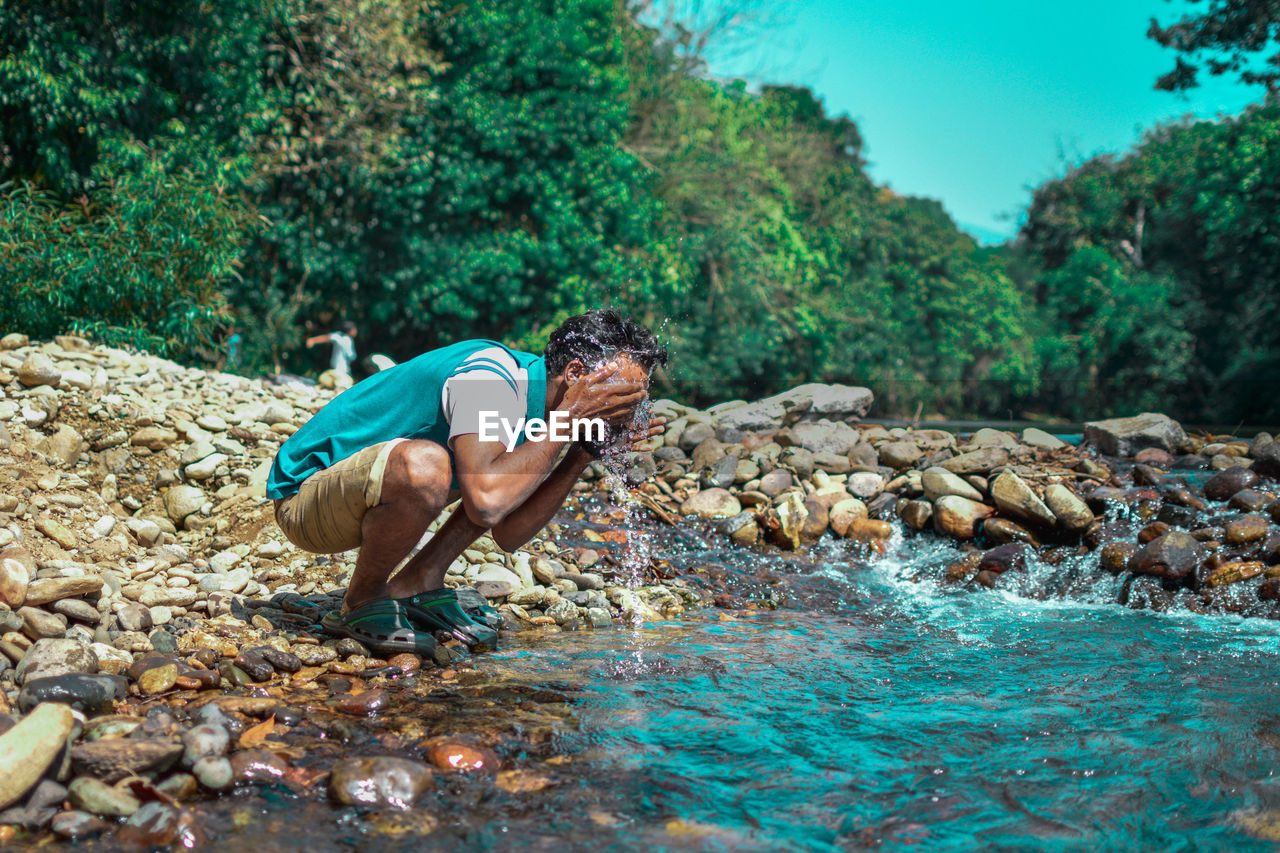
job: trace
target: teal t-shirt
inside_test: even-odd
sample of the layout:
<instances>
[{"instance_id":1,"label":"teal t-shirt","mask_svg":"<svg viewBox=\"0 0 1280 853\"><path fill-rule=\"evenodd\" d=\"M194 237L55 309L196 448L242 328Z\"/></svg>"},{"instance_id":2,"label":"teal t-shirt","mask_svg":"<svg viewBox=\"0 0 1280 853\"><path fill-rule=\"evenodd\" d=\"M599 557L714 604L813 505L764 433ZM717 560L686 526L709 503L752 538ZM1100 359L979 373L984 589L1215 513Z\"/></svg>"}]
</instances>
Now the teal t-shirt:
<instances>
[{"instance_id":1,"label":"teal t-shirt","mask_svg":"<svg viewBox=\"0 0 1280 853\"><path fill-rule=\"evenodd\" d=\"M543 357L516 351L490 340L470 340L433 350L367 378L330 401L280 447L269 475L266 492L267 498L280 499L296 493L306 478L372 445L397 438L428 439L447 448L450 426L442 409L442 392L447 380L460 372L489 371L505 382L511 381L503 368L473 361L464 366L463 362L481 350L497 346L506 351L521 369L528 371L527 419L546 417L546 369Z\"/></svg>"}]
</instances>

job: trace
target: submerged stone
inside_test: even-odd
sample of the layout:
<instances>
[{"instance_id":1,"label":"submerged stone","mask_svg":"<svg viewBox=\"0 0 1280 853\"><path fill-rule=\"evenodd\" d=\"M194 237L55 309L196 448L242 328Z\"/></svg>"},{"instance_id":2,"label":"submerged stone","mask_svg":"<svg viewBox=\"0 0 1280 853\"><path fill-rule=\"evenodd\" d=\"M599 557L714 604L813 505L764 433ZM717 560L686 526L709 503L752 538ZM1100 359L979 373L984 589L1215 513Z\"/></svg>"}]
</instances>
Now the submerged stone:
<instances>
[{"instance_id":1,"label":"submerged stone","mask_svg":"<svg viewBox=\"0 0 1280 853\"><path fill-rule=\"evenodd\" d=\"M330 793L335 800L345 805L386 806L404 809L412 805L415 800L434 785L434 778L427 765L406 759L391 757L345 759L333 768L330 777Z\"/></svg>"}]
</instances>

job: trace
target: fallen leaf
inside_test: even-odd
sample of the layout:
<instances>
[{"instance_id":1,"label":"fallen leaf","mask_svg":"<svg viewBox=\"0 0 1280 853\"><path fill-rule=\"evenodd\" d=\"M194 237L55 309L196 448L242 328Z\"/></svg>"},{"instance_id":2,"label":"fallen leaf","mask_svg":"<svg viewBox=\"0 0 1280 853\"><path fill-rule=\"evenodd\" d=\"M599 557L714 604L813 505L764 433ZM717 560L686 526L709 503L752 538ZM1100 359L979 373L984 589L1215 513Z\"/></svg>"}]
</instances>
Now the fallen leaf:
<instances>
[{"instance_id":1,"label":"fallen leaf","mask_svg":"<svg viewBox=\"0 0 1280 853\"><path fill-rule=\"evenodd\" d=\"M275 716L273 715L264 721L247 729L240 737L239 742L241 748L253 748L262 744L268 736L275 731Z\"/></svg>"},{"instance_id":2,"label":"fallen leaf","mask_svg":"<svg viewBox=\"0 0 1280 853\"><path fill-rule=\"evenodd\" d=\"M598 542L602 542L606 541L600 534L592 530L588 529L584 531L584 537L589 541Z\"/></svg>"}]
</instances>

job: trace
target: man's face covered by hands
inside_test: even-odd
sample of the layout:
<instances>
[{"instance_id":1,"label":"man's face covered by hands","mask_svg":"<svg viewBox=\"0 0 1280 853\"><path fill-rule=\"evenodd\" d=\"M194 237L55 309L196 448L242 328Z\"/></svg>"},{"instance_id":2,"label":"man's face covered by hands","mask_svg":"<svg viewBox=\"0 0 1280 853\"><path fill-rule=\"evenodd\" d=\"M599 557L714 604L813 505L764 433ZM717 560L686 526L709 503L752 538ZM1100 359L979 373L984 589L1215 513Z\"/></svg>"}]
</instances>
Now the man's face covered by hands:
<instances>
[{"instance_id":1,"label":"man's face covered by hands","mask_svg":"<svg viewBox=\"0 0 1280 853\"><path fill-rule=\"evenodd\" d=\"M648 395L649 373L625 352L610 357L598 368L592 371L579 361L572 362L566 370L566 381L572 386L578 383L585 383L584 391L620 402L626 400L626 405L616 410L618 414L608 419L609 429L603 442L589 442L589 447L598 455L627 451L635 443L661 433L663 420L659 418L655 424L650 416L652 405Z\"/></svg>"}]
</instances>

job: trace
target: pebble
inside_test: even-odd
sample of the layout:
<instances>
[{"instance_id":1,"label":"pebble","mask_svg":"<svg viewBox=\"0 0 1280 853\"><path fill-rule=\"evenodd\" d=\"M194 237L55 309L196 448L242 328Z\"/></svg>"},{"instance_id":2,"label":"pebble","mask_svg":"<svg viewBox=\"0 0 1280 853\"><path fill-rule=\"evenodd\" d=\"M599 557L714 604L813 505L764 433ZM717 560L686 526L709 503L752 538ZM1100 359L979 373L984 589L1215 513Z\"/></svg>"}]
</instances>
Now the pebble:
<instances>
[{"instance_id":1,"label":"pebble","mask_svg":"<svg viewBox=\"0 0 1280 853\"><path fill-rule=\"evenodd\" d=\"M192 768L195 777L203 787L216 791L220 791L230 787L234 778L232 763L224 756L207 756L196 761Z\"/></svg>"},{"instance_id":2,"label":"pebble","mask_svg":"<svg viewBox=\"0 0 1280 853\"><path fill-rule=\"evenodd\" d=\"M89 815L109 817L127 817L136 813L141 806L140 801L132 794L90 776L83 776L73 779L68 789L69 799L73 807Z\"/></svg>"},{"instance_id":3,"label":"pebble","mask_svg":"<svg viewBox=\"0 0 1280 853\"><path fill-rule=\"evenodd\" d=\"M154 695L165 692L173 688L178 676L178 669L175 663L146 670L138 679L137 684L139 691L145 695Z\"/></svg>"},{"instance_id":4,"label":"pebble","mask_svg":"<svg viewBox=\"0 0 1280 853\"><path fill-rule=\"evenodd\" d=\"M344 713L359 716L368 716L385 709L390 703L390 698L386 690L378 687L355 694L344 695L335 705L335 709Z\"/></svg>"}]
</instances>

